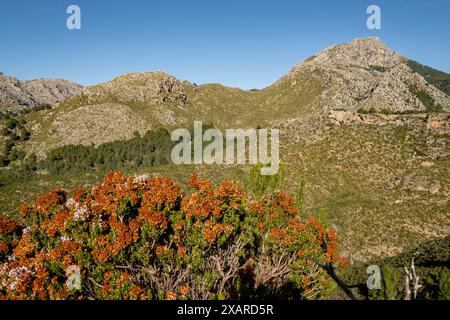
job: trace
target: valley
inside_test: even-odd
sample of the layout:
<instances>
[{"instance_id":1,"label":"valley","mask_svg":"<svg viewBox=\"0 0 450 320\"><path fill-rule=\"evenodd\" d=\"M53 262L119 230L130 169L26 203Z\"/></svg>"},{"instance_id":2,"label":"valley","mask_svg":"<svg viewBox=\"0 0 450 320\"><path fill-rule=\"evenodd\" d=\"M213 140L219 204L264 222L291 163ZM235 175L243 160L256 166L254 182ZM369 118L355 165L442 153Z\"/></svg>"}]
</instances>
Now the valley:
<instances>
[{"instance_id":1,"label":"valley","mask_svg":"<svg viewBox=\"0 0 450 320\"><path fill-rule=\"evenodd\" d=\"M16 215L20 202L27 202L55 187L70 188L95 185L110 170L120 170L128 174L146 174L171 177L184 185L193 171L216 182L227 179L243 185L252 165L208 165L204 164L176 165L170 163L170 132L177 128L191 128L195 120L222 130L229 128L275 128L280 130L280 161L285 170L282 188L294 192L304 184L304 216L319 216L338 232L340 249L352 263L366 262L372 259L396 256L425 242L449 235L450 187L450 98L445 86L450 76L416 64L386 47L378 38L365 38L330 47L298 64L271 86L255 91L247 91L215 84L196 85L187 81L179 80L161 71L126 74L105 83L76 90L60 101L47 100L52 107L28 111L16 116L30 134L27 139L14 139L12 150L23 155L2 168L0 207L5 214ZM167 130L154 144L157 151L146 154L144 150L146 133ZM0 139L4 146L13 135L9 133ZM135 154L126 146L137 146ZM0 97L11 97L2 90ZM72 155L85 154L84 158Z\"/></svg>"}]
</instances>

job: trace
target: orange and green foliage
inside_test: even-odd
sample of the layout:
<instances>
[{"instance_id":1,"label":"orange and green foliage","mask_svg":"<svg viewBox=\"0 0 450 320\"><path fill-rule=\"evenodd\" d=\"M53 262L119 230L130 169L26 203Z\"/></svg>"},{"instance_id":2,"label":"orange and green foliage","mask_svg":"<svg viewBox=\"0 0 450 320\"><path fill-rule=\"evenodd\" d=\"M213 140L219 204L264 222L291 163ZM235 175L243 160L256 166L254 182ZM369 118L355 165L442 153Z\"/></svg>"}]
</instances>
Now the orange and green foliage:
<instances>
[{"instance_id":1,"label":"orange and green foliage","mask_svg":"<svg viewBox=\"0 0 450 320\"><path fill-rule=\"evenodd\" d=\"M275 297L290 298L320 298L332 284L326 273L311 260L340 265L345 263L336 250L337 243L336 234L331 230L326 230L316 219L304 220L290 195L279 192L258 201L247 195L240 187L226 181L215 188L210 181L200 181L194 173L189 183L193 190L187 197L173 180L161 177L143 178L129 178L118 172L112 172L104 178L104 182L88 191L77 189L69 194L58 189L37 198L32 206L24 205L20 207L21 217L18 222L6 216L0 216L0 298L5 299L228 299Z\"/></svg>"}]
</instances>

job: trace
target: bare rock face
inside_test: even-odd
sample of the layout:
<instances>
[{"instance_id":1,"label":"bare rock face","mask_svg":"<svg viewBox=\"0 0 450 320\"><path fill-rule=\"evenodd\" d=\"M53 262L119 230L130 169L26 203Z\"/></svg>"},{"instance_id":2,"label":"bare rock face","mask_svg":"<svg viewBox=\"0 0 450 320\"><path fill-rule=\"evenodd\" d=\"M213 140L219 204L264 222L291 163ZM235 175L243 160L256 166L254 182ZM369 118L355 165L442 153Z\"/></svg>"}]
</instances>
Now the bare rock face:
<instances>
[{"instance_id":1,"label":"bare rock face","mask_svg":"<svg viewBox=\"0 0 450 320\"><path fill-rule=\"evenodd\" d=\"M450 114L440 114L438 115L430 115L428 118L427 123L427 127L431 130L437 131L439 133L446 134L450 134Z\"/></svg>"},{"instance_id":2,"label":"bare rock face","mask_svg":"<svg viewBox=\"0 0 450 320\"><path fill-rule=\"evenodd\" d=\"M450 97L443 92L431 85L420 75L412 70L407 64L407 59L389 49L376 38L366 38L362 39L356 39L348 43L332 46L295 66L289 73L286 78L294 81L300 75L310 75L317 78L328 89L323 92L320 98L320 104L326 106L326 109L341 109L351 111L362 109L368 110L373 109L377 111L386 110L395 112L414 111L426 111L433 107L438 107L445 111L450 111ZM432 106L424 104L424 96L431 102Z\"/></svg>"},{"instance_id":3,"label":"bare rock face","mask_svg":"<svg viewBox=\"0 0 450 320\"><path fill-rule=\"evenodd\" d=\"M390 69L402 62L401 56L387 48L377 37L370 37L368 38L357 38L348 43L330 46L321 52L314 60L319 63L324 64L345 67L351 67L369 69Z\"/></svg>"},{"instance_id":4,"label":"bare rock face","mask_svg":"<svg viewBox=\"0 0 450 320\"><path fill-rule=\"evenodd\" d=\"M335 124L354 125L378 125L380 126L385 125L408 126L421 127L425 126L430 130L438 134L450 134L450 114L446 113L438 114L425 114L403 115L366 114L362 114L350 111L340 111L332 110L328 115L331 122Z\"/></svg>"},{"instance_id":5,"label":"bare rock face","mask_svg":"<svg viewBox=\"0 0 450 320\"><path fill-rule=\"evenodd\" d=\"M41 79L26 81L22 81L15 78L0 74L0 105L24 107L32 107L44 104L55 104L55 103L66 99L82 92L82 86L66 80L58 79Z\"/></svg>"}]
</instances>

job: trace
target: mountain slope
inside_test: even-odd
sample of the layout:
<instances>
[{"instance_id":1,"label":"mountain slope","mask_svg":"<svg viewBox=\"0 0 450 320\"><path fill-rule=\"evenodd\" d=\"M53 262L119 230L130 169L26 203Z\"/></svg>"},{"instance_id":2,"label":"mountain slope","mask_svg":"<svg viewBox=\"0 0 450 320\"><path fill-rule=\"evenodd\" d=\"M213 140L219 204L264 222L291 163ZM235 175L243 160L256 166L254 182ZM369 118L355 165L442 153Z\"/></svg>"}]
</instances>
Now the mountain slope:
<instances>
[{"instance_id":1,"label":"mountain slope","mask_svg":"<svg viewBox=\"0 0 450 320\"><path fill-rule=\"evenodd\" d=\"M306 181L305 214L323 212L342 237L341 242L347 255L355 261L365 261L372 257L391 256L431 239L440 237L449 233L448 218L450 176L448 170L450 166L450 97L408 66L409 60L390 50L376 38L368 38L330 47L293 67L288 74L272 85L259 91L246 91L217 84L196 85L175 78L162 72L134 73L121 76L108 82L84 89L82 93L56 104L49 110L24 115L32 138L19 146L29 153L33 152L43 159L48 150L67 144L97 145L109 141L131 138L136 130L140 133L163 126L169 129L181 126L189 128L196 119L220 128L277 127L281 133L281 159L286 167L286 189L296 190L302 180ZM219 166L212 168L205 165L192 167L175 166L152 168L152 172L171 175L175 173L180 180L186 180L193 169L209 178L227 177L240 181L249 167L239 166Z\"/></svg>"},{"instance_id":2,"label":"mountain slope","mask_svg":"<svg viewBox=\"0 0 450 320\"><path fill-rule=\"evenodd\" d=\"M317 55L298 64L285 76L272 85L259 91L248 91L211 84L197 86L185 81L181 81L162 72L134 73L121 76L106 83L86 88L82 94L59 104L50 112L51 116L42 127L51 129L43 135L51 136L50 131L70 126L64 123L74 120L64 115L78 108L83 107L83 113L87 119L105 104L116 105L119 111L127 107L143 121L143 125L137 125L136 130L142 132L147 129L161 126L170 127L190 124L195 120L202 120L220 127L241 126L246 127L265 126L275 121L285 121L293 118L324 114L332 110L356 111L360 110L398 113L403 112L450 111L450 97L440 90L430 84L419 74L413 71L408 65L409 60L390 50L376 38L354 40L342 45L336 45L326 49ZM90 143L103 143L109 134L109 141L125 137L130 137L135 130L126 130L118 137L114 130L115 119L110 119L111 132L105 131L102 139L95 139L97 127L79 129L91 131L80 135L79 139L74 142L71 131L58 137L56 144L39 145L40 149L48 150L65 142ZM125 127L124 117L118 116L117 127ZM78 122L84 122L82 118L69 125L75 127ZM135 119L131 116L128 123L133 126ZM84 137L91 137L87 141Z\"/></svg>"},{"instance_id":3,"label":"mountain slope","mask_svg":"<svg viewBox=\"0 0 450 320\"><path fill-rule=\"evenodd\" d=\"M41 79L25 81L18 80L12 77L6 76L0 73L0 106L21 108L32 107L45 104L54 104L59 101L62 101L68 98L81 93L83 88L79 85L69 81L60 79Z\"/></svg>"},{"instance_id":4,"label":"mountain slope","mask_svg":"<svg viewBox=\"0 0 450 320\"><path fill-rule=\"evenodd\" d=\"M408 65L412 70L421 75L431 84L435 86L444 92L448 95L450 95L450 74L437 70L421 64L413 60L409 60Z\"/></svg>"},{"instance_id":5,"label":"mountain slope","mask_svg":"<svg viewBox=\"0 0 450 320\"><path fill-rule=\"evenodd\" d=\"M321 98L321 104L330 109L343 109L353 111L360 109L368 110L373 109L378 111L387 110L394 112L411 111L426 111L430 106L426 105L418 96L419 92L428 97L432 104L440 105L446 111L450 111L450 97L430 84L419 74L414 72L408 65L408 60L389 49L376 38L368 38L366 39L356 39L346 44L329 47L314 57L295 66L288 74L287 78L294 78L299 74L309 74L319 78L323 84L327 84L329 89L325 91Z\"/></svg>"}]
</instances>

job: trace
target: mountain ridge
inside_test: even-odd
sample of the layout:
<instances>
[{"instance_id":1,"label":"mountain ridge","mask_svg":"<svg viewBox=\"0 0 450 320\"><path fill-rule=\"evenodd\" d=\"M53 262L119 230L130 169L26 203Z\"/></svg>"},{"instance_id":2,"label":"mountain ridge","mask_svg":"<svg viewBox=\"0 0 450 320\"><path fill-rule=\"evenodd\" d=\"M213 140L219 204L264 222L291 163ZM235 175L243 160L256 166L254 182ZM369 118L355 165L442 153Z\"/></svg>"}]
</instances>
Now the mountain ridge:
<instances>
[{"instance_id":1,"label":"mountain ridge","mask_svg":"<svg viewBox=\"0 0 450 320\"><path fill-rule=\"evenodd\" d=\"M51 105L81 93L82 91L82 86L70 81L62 79L48 79L44 78L31 80L19 80L11 76L7 76L0 72L0 104L11 109L21 109L32 108L40 105L49 104Z\"/></svg>"},{"instance_id":2,"label":"mountain ridge","mask_svg":"<svg viewBox=\"0 0 450 320\"><path fill-rule=\"evenodd\" d=\"M81 93L57 104L41 124L34 136L40 136L33 150L46 150L66 144L97 144L131 137L135 131L142 133L151 128L185 126L198 119L224 129L228 126L250 127L265 126L298 118L305 119L314 127L320 117L327 116L329 112L338 110L354 112L360 111L401 113L408 112L424 113L438 110L450 112L450 97L430 84L420 75L407 66L407 60L387 47L377 38L358 38L349 42L324 49L318 54L295 65L288 73L273 84L258 91L247 91L218 84L207 84L197 85L176 78L162 71L124 74L104 83L83 88ZM105 128L100 135L97 131L98 126Z\"/></svg>"},{"instance_id":3,"label":"mountain ridge","mask_svg":"<svg viewBox=\"0 0 450 320\"><path fill-rule=\"evenodd\" d=\"M450 177L448 173L450 162L450 129L449 96L429 82L407 64L411 61L389 49L376 38L355 40L328 48L298 64L272 85L257 91L246 91L217 84L196 85L161 72L126 74L96 86L84 87L81 93L53 105L51 109L23 115L24 125L31 133L29 140L18 143L17 149L44 160L49 150L69 145L97 146L107 142L132 139L138 132L141 136L148 130L155 130L162 127L171 130L178 127L190 128L195 120L223 129L230 128L255 128L274 127L280 129L280 157L286 168L286 190L297 191L302 180L306 181L305 202L305 214L327 213L330 224L343 236L341 243L349 257L356 261L363 261L373 257L394 255L423 241L448 234L448 201L450 194ZM209 179L226 178L239 181L249 171L247 166L202 166L188 167L169 165L144 170L163 175L176 175L179 181L186 181L190 172L195 171ZM43 171L37 180L44 185L48 175ZM2 203L11 201L4 198Z\"/></svg>"}]
</instances>

